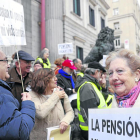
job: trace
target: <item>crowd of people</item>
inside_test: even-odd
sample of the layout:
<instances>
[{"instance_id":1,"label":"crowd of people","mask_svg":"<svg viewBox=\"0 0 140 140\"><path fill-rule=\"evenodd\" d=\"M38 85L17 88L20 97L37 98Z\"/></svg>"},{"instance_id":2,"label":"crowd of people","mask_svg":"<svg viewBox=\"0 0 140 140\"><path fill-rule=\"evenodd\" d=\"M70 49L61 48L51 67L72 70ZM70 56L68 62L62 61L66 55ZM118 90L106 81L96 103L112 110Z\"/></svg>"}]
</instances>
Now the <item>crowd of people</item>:
<instances>
[{"instance_id":1,"label":"crowd of people","mask_svg":"<svg viewBox=\"0 0 140 140\"><path fill-rule=\"evenodd\" d=\"M9 66L7 58L4 53L0 51L0 112L0 139L13 140L11 139L18 140L40 140L38 139L46 140L46 128L59 125L60 129L60 133L63 134L67 128L73 121L76 114L78 118L78 123L80 130L80 138L72 138L72 140L88 140L88 108L102 108L106 109L113 108L120 108L139 107L140 94L140 58L130 51L125 49L115 52L110 53L106 61L106 69L98 62L90 62L87 67L83 66L81 59L75 58L73 61L65 57L56 59L54 63L57 66L53 69L51 69L51 64L49 60L49 51L46 47L35 60L31 55L26 52L21 50L15 53L12 57L15 61L15 65L11 67ZM69 98L72 95L76 95L77 99L70 101ZM30 72L32 60L34 63L34 71ZM107 77L107 72L109 76Z\"/></svg>"}]
</instances>

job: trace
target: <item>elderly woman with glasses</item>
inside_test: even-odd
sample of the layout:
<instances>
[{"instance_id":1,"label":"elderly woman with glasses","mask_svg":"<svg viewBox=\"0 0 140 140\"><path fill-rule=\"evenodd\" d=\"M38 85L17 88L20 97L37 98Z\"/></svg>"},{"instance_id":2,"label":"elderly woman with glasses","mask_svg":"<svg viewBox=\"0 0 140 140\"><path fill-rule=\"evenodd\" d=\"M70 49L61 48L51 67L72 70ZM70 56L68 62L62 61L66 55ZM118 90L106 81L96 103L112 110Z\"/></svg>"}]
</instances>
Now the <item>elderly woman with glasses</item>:
<instances>
[{"instance_id":1,"label":"elderly woman with glasses","mask_svg":"<svg viewBox=\"0 0 140 140\"><path fill-rule=\"evenodd\" d=\"M43 68L51 68L51 64L48 58L49 56L49 49L45 48L41 51L41 52L39 56L40 57L37 57L36 61L41 61L39 62L43 64Z\"/></svg>"},{"instance_id":2,"label":"elderly woman with glasses","mask_svg":"<svg viewBox=\"0 0 140 140\"><path fill-rule=\"evenodd\" d=\"M125 108L136 107L140 107L140 95L139 97L140 91L140 57L136 55L132 52L128 50L122 49L121 51L115 52L110 53L106 61L106 67L108 71L109 75L109 79L110 85L114 92L115 96L112 103L112 108Z\"/></svg>"},{"instance_id":3,"label":"elderly woman with glasses","mask_svg":"<svg viewBox=\"0 0 140 140\"><path fill-rule=\"evenodd\" d=\"M60 127L60 133L63 133L67 128L71 121L72 123L74 116L74 114L70 104L68 97L64 91L58 87L57 86L57 79L55 75L53 70L45 68L43 68L38 70L34 73L33 78L31 83L31 87L32 91L30 93L33 102L35 103L36 113L35 125L31 133L30 138L32 140L46 140L46 128L55 126L59 125ZM61 101L61 100L63 99L63 105Z\"/></svg>"}]
</instances>

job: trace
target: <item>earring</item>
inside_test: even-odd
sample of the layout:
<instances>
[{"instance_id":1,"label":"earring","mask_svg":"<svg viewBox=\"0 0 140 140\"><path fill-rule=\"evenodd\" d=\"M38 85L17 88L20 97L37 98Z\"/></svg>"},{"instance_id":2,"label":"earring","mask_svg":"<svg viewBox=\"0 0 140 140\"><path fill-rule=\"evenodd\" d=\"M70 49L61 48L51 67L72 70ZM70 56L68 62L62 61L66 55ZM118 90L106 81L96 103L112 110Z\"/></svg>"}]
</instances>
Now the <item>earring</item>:
<instances>
[{"instance_id":1,"label":"earring","mask_svg":"<svg viewBox=\"0 0 140 140\"><path fill-rule=\"evenodd\" d=\"M139 81L136 77L135 80L137 83Z\"/></svg>"}]
</instances>

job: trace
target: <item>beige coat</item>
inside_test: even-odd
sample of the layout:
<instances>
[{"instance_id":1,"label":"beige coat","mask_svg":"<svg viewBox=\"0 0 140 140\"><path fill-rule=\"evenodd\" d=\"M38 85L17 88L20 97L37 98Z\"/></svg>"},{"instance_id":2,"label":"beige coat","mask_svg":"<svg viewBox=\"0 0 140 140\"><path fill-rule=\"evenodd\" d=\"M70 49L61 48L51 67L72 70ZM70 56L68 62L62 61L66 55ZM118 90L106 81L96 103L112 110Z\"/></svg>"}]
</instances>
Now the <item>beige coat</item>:
<instances>
[{"instance_id":1,"label":"beige coat","mask_svg":"<svg viewBox=\"0 0 140 140\"><path fill-rule=\"evenodd\" d=\"M137 108L135 107L140 107L140 94L139 94L137 99L134 105L133 106L133 107ZM112 108L118 108L117 101L116 103L115 95L112 102Z\"/></svg>"},{"instance_id":2,"label":"beige coat","mask_svg":"<svg viewBox=\"0 0 140 140\"><path fill-rule=\"evenodd\" d=\"M64 113L61 101L59 99L58 95L54 93L47 99L43 95L39 95L36 93L32 91L30 93L31 97L32 95L32 100L35 104L36 112L35 125L32 131L31 132L30 136L30 140L46 140L47 135L46 130L47 127L50 127L59 125L63 121L69 124L73 121L74 115L73 110L71 106L67 95L65 95L64 102L64 106L66 114L64 116Z\"/></svg>"}]
</instances>

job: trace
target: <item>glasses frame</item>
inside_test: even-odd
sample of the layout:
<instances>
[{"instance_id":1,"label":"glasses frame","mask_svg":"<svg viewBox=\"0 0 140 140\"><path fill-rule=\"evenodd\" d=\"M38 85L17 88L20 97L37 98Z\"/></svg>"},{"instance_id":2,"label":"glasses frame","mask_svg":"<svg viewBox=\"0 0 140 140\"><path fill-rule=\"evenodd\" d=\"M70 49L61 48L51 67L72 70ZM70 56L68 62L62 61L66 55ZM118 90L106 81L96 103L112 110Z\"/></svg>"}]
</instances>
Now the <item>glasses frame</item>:
<instances>
[{"instance_id":1,"label":"glasses frame","mask_svg":"<svg viewBox=\"0 0 140 140\"><path fill-rule=\"evenodd\" d=\"M7 62L8 64L8 59L4 59L6 60L0 60L1 61Z\"/></svg>"}]
</instances>

